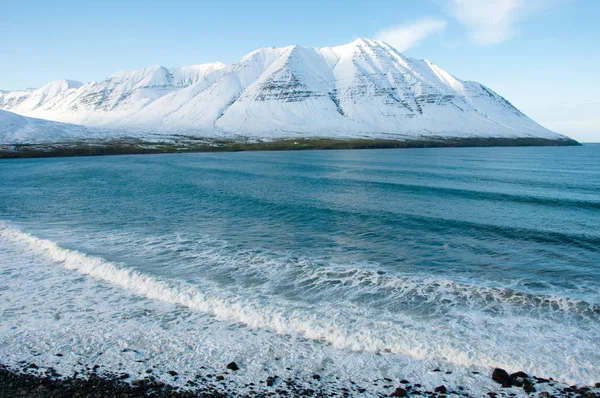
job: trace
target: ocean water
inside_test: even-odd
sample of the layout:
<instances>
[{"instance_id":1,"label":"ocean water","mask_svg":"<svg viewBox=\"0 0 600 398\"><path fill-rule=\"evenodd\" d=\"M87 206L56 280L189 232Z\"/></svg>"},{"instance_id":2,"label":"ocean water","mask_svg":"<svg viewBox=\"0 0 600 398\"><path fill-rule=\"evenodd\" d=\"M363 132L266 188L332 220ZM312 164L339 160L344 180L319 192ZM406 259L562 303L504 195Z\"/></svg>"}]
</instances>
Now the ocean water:
<instances>
[{"instance_id":1,"label":"ocean water","mask_svg":"<svg viewBox=\"0 0 600 398\"><path fill-rule=\"evenodd\" d=\"M55 367L62 375L92 364L140 377L151 367L155 374L174 369L180 377L165 380L181 386L204 366L205 372L220 372L229 361L236 361L242 369L228 376L228 383L243 392L246 383L263 381L267 376L294 377L312 386L363 385L375 396L389 388L373 379L408 379L431 388L442 383L453 389L460 385L476 394L499 389L488 377L493 366L553 378L565 383L589 384L600 380L600 144L580 147L512 148L478 148L226 153L6 160L0 162L0 362L14 365L24 360Z\"/></svg>"}]
</instances>

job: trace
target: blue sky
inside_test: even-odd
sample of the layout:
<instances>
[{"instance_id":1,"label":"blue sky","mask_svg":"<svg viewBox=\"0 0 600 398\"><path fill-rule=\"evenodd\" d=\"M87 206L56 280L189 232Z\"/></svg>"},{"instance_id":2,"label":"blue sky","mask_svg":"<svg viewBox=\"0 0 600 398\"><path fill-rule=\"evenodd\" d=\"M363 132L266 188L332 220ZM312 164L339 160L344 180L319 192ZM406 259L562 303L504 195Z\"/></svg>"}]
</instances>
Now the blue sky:
<instances>
[{"instance_id":1,"label":"blue sky","mask_svg":"<svg viewBox=\"0 0 600 398\"><path fill-rule=\"evenodd\" d=\"M81 81L100 80L120 70L132 70L151 65L179 66L218 61L228 63L257 48L295 44L317 47L343 44L359 37L384 39L409 56L428 59L459 78L479 81L497 91L530 116L547 127L585 141L600 141L600 24L600 0L433 0L411 1L398 0L344 1L225 1L111 1L16 1L2 0L0 6L3 36L0 42L0 89L15 89L40 86L51 80L67 78Z\"/></svg>"}]
</instances>

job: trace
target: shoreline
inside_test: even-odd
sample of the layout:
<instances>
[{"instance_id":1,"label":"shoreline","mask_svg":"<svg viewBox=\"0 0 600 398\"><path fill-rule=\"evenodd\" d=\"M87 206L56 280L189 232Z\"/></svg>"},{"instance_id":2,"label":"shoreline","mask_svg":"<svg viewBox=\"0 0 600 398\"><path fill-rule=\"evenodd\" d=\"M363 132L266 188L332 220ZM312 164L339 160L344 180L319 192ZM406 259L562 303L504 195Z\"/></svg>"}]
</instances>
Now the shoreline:
<instances>
[{"instance_id":1,"label":"shoreline","mask_svg":"<svg viewBox=\"0 0 600 398\"><path fill-rule=\"evenodd\" d=\"M12 368L0 363L0 396L4 398L15 397L31 397L35 398L58 397L161 397L184 398L192 397L221 398L233 396L248 397L301 397L358 396L362 395L400 397L443 397L447 396L464 397L475 397L463 386L453 389L442 385L429 389L416 382L406 380L376 379L375 383L384 383L385 393L369 391L369 386L360 386L352 382L346 386L327 386L328 382L322 383L319 375L306 376L314 383L309 387L299 378L282 379L275 375L255 383L247 383L245 391L236 390L234 385L229 382L227 376L239 369L234 362L224 366L221 374L206 374L207 370L201 366L193 379L186 380L185 387L179 387L160 380L167 375L156 375L149 371L144 378L134 379L127 373L102 372L98 367L88 368L80 373L76 371L72 376L62 376L52 367L47 367L22 361L19 368ZM563 397L600 398L600 383L590 386L570 386L553 380L528 375L523 372L508 373L502 369L495 368L489 376L502 389L488 392L484 397L494 397L535 396L543 398ZM173 381L178 379L178 373L172 370L167 372ZM439 368L432 372L442 372Z\"/></svg>"},{"instance_id":2,"label":"shoreline","mask_svg":"<svg viewBox=\"0 0 600 398\"><path fill-rule=\"evenodd\" d=\"M75 141L47 144L0 144L0 159L19 158L91 156L118 155L175 153L214 152L269 151L304 150L374 149L407 148L446 148L469 147L505 147L528 146L580 146L580 142L570 139L552 139L527 137L521 138L438 138L414 140L357 139L305 138L268 141L230 140L186 137L178 137L178 139L152 142L134 139L97 140Z\"/></svg>"}]
</instances>

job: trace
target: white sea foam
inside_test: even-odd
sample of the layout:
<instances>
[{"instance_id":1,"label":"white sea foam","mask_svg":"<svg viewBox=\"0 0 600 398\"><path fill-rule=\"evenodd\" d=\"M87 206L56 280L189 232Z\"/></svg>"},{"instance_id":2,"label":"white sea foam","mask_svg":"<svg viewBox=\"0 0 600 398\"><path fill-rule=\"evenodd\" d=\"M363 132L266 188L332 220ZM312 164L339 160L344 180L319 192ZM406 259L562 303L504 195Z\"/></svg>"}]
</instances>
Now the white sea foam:
<instances>
[{"instance_id":1,"label":"white sea foam","mask_svg":"<svg viewBox=\"0 0 600 398\"><path fill-rule=\"evenodd\" d=\"M294 288L318 295L322 289L338 299L338 306L332 300L306 301L274 294L271 286L256 284L229 289L213 277L191 283L135 271L125 265L64 248L47 239L41 239L0 223L0 238L11 247L11 256L34 255L47 261L45 272L54 275L56 265L109 284L109 289L120 288L149 300L122 309L137 314L153 307L152 301L181 306L222 321L225 325L242 324L246 326L238 330L247 340L252 333L272 332L282 336L271 341L297 353L291 356L314 355L314 348L328 343L327 354L335 358L346 356L354 361L376 362L375 368L380 370L379 353L390 353L401 366L409 364L424 377L431 363L444 363L460 374L473 367L486 368L499 366L514 370L523 370L572 382L589 383L600 378L600 372L594 364L600 359L597 312L585 310L586 318L582 318L580 308L587 305L560 298L541 298L484 287L464 286L449 281L423 280L380 274L375 271L361 268L347 269L331 264L303 267L302 261L281 261L262 254L230 255L223 252L223 245L211 245L204 251L196 249L193 255L228 275L240 279L260 273L265 280L283 281L283 277L296 277ZM394 300L402 307L408 299L415 305L440 302L440 311L423 316L405 311L392 311ZM525 300L534 303L522 314L503 311L499 314L482 307L487 300L492 305L500 303L500 307L517 306ZM203 319L203 323L212 325L207 331L196 336L204 341L222 327ZM373 294L372 301L358 301L352 291ZM369 303L376 307L375 293L380 293L379 300L387 300L388 305L370 311ZM567 321L560 324L549 318L555 312L563 312ZM159 238L153 244L172 257L178 252L166 249ZM148 326L148 318L132 316L130 322ZM190 330L198 327L181 315L180 321ZM310 348L289 347L289 339ZM544 300L558 303L554 305L536 305ZM539 314L544 309L548 310L548 320ZM181 345L190 341L181 334ZM526 316L534 307L536 316ZM70 286L65 284L65 294L69 295ZM76 322L74 334L82 326ZM205 270L209 275L212 269L207 264ZM114 302L118 309L126 304ZM570 312L578 316L571 320Z\"/></svg>"}]
</instances>

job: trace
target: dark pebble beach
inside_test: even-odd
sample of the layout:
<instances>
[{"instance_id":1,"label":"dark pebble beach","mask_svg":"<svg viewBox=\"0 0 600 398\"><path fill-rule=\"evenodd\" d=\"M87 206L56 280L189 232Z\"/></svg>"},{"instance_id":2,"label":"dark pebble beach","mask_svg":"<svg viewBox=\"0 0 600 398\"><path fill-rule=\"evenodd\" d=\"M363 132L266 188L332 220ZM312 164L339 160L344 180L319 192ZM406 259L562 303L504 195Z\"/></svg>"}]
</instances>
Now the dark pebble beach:
<instances>
[{"instance_id":1,"label":"dark pebble beach","mask_svg":"<svg viewBox=\"0 0 600 398\"><path fill-rule=\"evenodd\" d=\"M256 386L251 383L248 391L241 393L227 387L227 373L238 369L237 364L233 363L227 364L222 375L198 374L194 380L187 380L185 388L169 385L150 375L140 380L132 380L128 374L97 373L95 368L85 374L79 373L66 377L58 373L52 368L42 368L33 363L28 363L17 369L0 364L0 398L19 397L167 397L180 398L195 397L217 398L226 397L342 397L359 396L370 393L367 386L362 387L352 383L347 387L336 386L337 392L325 387L319 390L302 387L301 381L291 379L281 380L276 376L271 376ZM589 398L600 398L600 383L590 386L566 386L554 380L531 376L523 372L510 373L498 368L493 370L490 377L502 387L501 391L489 392L485 396L490 398L524 396L545 398L558 397ZM466 388L462 387L452 390L443 385L427 390L416 381L383 379L373 381L387 383L388 394L377 394L383 397L443 397L447 396L464 397L474 397ZM320 381L320 376L316 374L308 377ZM169 375L173 377L177 376L176 371L168 371ZM538 391L543 384L543 391Z\"/></svg>"}]
</instances>

